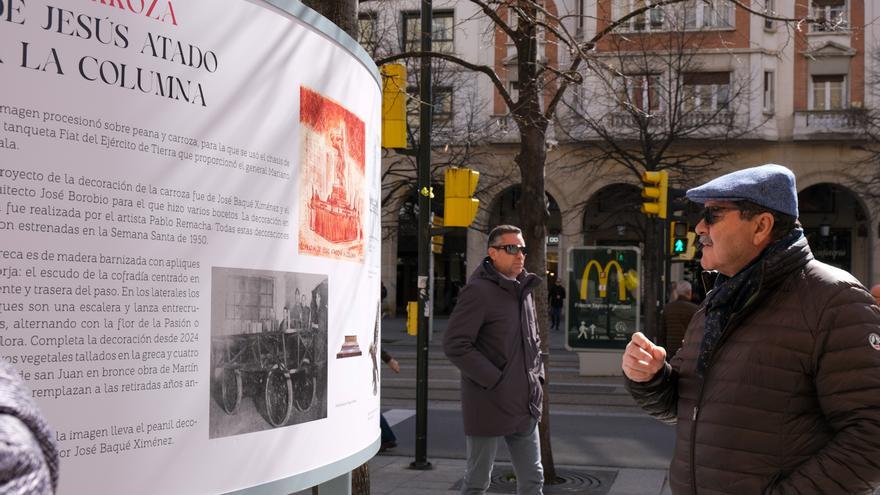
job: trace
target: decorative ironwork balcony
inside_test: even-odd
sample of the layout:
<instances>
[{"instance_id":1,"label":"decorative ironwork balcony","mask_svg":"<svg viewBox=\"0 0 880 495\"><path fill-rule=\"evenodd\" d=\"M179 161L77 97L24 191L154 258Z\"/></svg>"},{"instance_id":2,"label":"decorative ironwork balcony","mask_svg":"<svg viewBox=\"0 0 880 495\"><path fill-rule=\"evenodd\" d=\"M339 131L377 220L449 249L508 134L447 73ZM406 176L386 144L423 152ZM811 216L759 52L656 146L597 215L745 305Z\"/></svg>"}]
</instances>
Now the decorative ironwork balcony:
<instances>
[{"instance_id":1,"label":"decorative ironwork balcony","mask_svg":"<svg viewBox=\"0 0 880 495\"><path fill-rule=\"evenodd\" d=\"M690 111L678 116L678 120L675 124L679 131L688 134L696 133L708 136L726 131L734 124L735 113L730 111L704 112ZM609 127L625 131L629 130L636 131L647 124L648 128L661 128L667 126L668 115L664 113L655 113L646 117L646 123L637 122L635 117L631 114L626 112L613 112L606 116Z\"/></svg>"},{"instance_id":2,"label":"decorative ironwork balcony","mask_svg":"<svg viewBox=\"0 0 880 495\"><path fill-rule=\"evenodd\" d=\"M847 139L857 137L863 133L866 114L865 109L856 109L824 110L795 111L795 120L794 139L807 139L819 137L833 139Z\"/></svg>"}]
</instances>

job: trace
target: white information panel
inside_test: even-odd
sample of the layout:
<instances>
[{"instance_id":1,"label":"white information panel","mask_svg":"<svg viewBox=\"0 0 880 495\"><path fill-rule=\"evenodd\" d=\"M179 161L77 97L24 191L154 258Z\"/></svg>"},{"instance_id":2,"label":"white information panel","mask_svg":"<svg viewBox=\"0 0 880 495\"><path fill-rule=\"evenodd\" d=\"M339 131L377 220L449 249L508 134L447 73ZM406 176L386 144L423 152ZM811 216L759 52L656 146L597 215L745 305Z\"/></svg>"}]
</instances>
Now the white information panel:
<instances>
[{"instance_id":1,"label":"white information panel","mask_svg":"<svg viewBox=\"0 0 880 495\"><path fill-rule=\"evenodd\" d=\"M380 91L375 67L308 23L268 3L253 0L0 0L0 356L20 370L56 433L61 455L60 494L211 494L242 490L311 473L371 447L378 439L378 398L379 203Z\"/></svg>"}]
</instances>

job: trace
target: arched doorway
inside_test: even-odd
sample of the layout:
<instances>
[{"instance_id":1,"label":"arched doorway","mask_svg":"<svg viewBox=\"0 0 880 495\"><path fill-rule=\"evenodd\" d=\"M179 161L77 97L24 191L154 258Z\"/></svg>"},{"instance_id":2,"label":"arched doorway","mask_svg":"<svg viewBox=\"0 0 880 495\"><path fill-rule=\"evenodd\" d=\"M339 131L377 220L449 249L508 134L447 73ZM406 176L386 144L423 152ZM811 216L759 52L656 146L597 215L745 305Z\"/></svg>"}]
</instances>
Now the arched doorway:
<instances>
[{"instance_id":1,"label":"arched doorway","mask_svg":"<svg viewBox=\"0 0 880 495\"><path fill-rule=\"evenodd\" d=\"M869 227L866 211L859 198L854 192L840 185L828 183L819 183L806 188L798 194L800 220L814 256L818 260L849 272L865 284L869 281Z\"/></svg>"},{"instance_id":2,"label":"arched doorway","mask_svg":"<svg viewBox=\"0 0 880 495\"><path fill-rule=\"evenodd\" d=\"M645 230L647 226L648 217L639 210L645 200L641 195L641 188L635 185L623 183L607 185L592 195L584 205L583 224L583 241L585 246L633 246L645 249ZM693 260L673 262L670 268L670 281L685 280L692 284L694 300L701 301L705 294L700 277L699 251ZM678 222L685 222L688 231L693 231L699 219L701 205L689 202L683 205L682 209L673 211ZM671 284L665 287L665 297L670 297Z\"/></svg>"},{"instance_id":3,"label":"arched doorway","mask_svg":"<svg viewBox=\"0 0 880 495\"><path fill-rule=\"evenodd\" d=\"M397 254L396 295L396 313L405 315L407 301L418 301L417 281L418 271L418 197L415 191L411 191L398 209ZM467 276L465 272L466 246L466 229L458 229L444 235L442 243L433 254L434 274L433 315L447 315L451 312L458 289L463 286ZM431 203L433 214L443 217L443 185L433 184L435 198Z\"/></svg>"},{"instance_id":4,"label":"arched doorway","mask_svg":"<svg viewBox=\"0 0 880 495\"><path fill-rule=\"evenodd\" d=\"M611 246L638 246L644 241L645 223L645 216L640 213L639 209L643 201L640 188L630 184L619 183L604 187L591 196L584 206L583 227L584 245Z\"/></svg>"},{"instance_id":5,"label":"arched doorway","mask_svg":"<svg viewBox=\"0 0 880 495\"><path fill-rule=\"evenodd\" d=\"M548 193L546 193L547 205L550 216L547 227L547 238L546 261L547 271L546 275L548 286L552 284L558 275L560 238L562 230L562 217L557 201ZM490 227L506 224L521 226L519 211L519 204L521 197L521 188L518 184L502 192L495 201L490 213Z\"/></svg>"}]
</instances>

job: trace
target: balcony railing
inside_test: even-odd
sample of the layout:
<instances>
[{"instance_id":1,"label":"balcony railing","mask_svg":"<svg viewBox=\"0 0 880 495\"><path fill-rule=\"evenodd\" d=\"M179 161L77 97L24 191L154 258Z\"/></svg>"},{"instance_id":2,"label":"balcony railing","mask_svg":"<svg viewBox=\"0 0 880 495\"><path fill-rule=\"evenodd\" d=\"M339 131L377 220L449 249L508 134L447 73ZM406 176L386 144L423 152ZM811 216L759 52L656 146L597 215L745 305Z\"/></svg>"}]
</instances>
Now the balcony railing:
<instances>
[{"instance_id":1,"label":"balcony railing","mask_svg":"<svg viewBox=\"0 0 880 495\"><path fill-rule=\"evenodd\" d=\"M709 135L732 126L735 114L729 111L719 112L688 112L679 116L676 125L679 129L686 131L690 129L701 128ZM632 114L625 112L614 112L607 115L609 127L625 130L630 129L638 129L641 125ZM654 113L648 119L648 128L667 127L667 115L663 113Z\"/></svg>"},{"instance_id":2,"label":"balcony railing","mask_svg":"<svg viewBox=\"0 0 880 495\"><path fill-rule=\"evenodd\" d=\"M863 132L866 114L864 109L843 109L839 110L821 110L795 111L795 138L803 139L819 136L831 138L849 138L857 136Z\"/></svg>"}]
</instances>

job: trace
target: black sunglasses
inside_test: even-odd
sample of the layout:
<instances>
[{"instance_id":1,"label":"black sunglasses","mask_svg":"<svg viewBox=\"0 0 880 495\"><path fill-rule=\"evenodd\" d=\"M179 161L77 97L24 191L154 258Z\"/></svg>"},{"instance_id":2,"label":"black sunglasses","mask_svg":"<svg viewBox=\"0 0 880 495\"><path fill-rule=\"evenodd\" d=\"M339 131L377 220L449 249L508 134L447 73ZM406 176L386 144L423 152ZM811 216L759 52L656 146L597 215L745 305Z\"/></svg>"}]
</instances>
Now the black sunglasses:
<instances>
[{"instance_id":1,"label":"black sunglasses","mask_svg":"<svg viewBox=\"0 0 880 495\"><path fill-rule=\"evenodd\" d=\"M737 207L715 206L710 206L704 208L701 214L702 219L706 222L707 225L711 225L719 221L721 212L731 210L741 210Z\"/></svg>"},{"instance_id":2,"label":"black sunglasses","mask_svg":"<svg viewBox=\"0 0 880 495\"><path fill-rule=\"evenodd\" d=\"M528 253L527 247L511 244L507 245L491 246L490 247L501 250L504 250L507 254L514 255L521 252L525 257Z\"/></svg>"}]
</instances>

